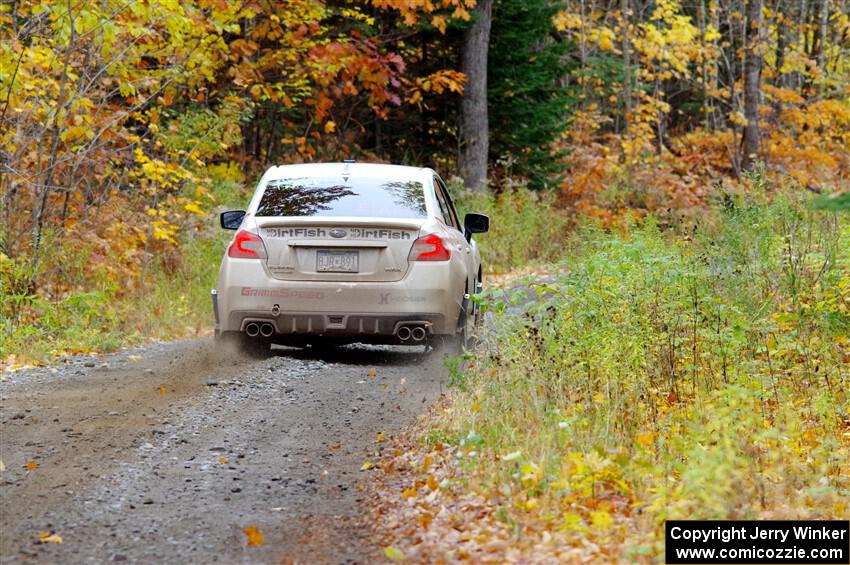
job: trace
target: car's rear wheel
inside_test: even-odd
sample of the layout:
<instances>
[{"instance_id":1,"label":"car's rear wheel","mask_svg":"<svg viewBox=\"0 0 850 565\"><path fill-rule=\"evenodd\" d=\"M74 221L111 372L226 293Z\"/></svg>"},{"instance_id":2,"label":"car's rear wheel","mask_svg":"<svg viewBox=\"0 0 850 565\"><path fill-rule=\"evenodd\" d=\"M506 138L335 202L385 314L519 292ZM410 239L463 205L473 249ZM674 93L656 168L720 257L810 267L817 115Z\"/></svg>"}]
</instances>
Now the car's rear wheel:
<instances>
[{"instance_id":1,"label":"car's rear wheel","mask_svg":"<svg viewBox=\"0 0 850 565\"><path fill-rule=\"evenodd\" d=\"M225 332L220 335L220 340L235 353L253 358L258 358L268 355L270 350L270 343L261 339L252 338L241 332Z\"/></svg>"},{"instance_id":2,"label":"car's rear wheel","mask_svg":"<svg viewBox=\"0 0 850 565\"><path fill-rule=\"evenodd\" d=\"M471 337L476 344L480 337L482 330L484 317L480 306L477 302L473 302L473 318L472 335ZM483 279L480 273L475 283L475 294L479 293L483 288Z\"/></svg>"},{"instance_id":3,"label":"car's rear wheel","mask_svg":"<svg viewBox=\"0 0 850 565\"><path fill-rule=\"evenodd\" d=\"M475 345L481 326L483 318L478 304L474 302L471 297L463 299L464 309L461 313L456 334L449 341L450 348L457 354L462 353ZM476 291L480 283L478 279L474 282Z\"/></svg>"}]
</instances>

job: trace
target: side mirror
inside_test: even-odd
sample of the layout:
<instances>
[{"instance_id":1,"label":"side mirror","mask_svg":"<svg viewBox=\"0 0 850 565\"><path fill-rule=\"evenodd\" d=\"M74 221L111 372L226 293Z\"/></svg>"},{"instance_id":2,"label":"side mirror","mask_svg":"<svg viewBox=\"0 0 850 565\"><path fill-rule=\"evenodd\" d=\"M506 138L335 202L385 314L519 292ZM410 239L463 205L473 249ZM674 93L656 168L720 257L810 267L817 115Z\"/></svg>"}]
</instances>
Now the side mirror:
<instances>
[{"instance_id":1,"label":"side mirror","mask_svg":"<svg viewBox=\"0 0 850 565\"><path fill-rule=\"evenodd\" d=\"M240 210L231 210L220 213L220 224L223 229L233 230L237 230L240 226L247 212Z\"/></svg>"},{"instance_id":2,"label":"side mirror","mask_svg":"<svg viewBox=\"0 0 850 565\"><path fill-rule=\"evenodd\" d=\"M486 215L475 213L467 213L464 218L464 228L466 239L469 240L472 234L479 233L484 233L489 231L490 218Z\"/></svg>"}]
</instances>

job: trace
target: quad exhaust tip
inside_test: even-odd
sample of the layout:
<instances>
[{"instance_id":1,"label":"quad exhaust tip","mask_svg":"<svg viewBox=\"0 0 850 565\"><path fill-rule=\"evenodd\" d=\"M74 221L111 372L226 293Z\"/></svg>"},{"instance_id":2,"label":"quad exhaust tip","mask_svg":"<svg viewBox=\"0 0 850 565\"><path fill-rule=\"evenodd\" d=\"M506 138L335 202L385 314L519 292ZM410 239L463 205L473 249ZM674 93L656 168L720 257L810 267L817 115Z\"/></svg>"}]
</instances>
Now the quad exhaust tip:
<instances>
[{"instance_id":1,"label":"quad exhaust tip","mask_svg":"<svg viewBox=\"0 0 850 565\"><path fill-rule=\"evenodd\" d=\"M260 327L256 322L252 322L247 324L245 328L246 335L250 337L257 337L260 332Z\"/></svg>"},{"instance_id":2,"label":"quad exhaust tip","mask_svg":"<svg viewBox=\"0 0 850 565\"><path fill-rule=\"evenodd\" d=\"M426 336L426 333L424 328L420 326L417 326L410 330L410 334L413 340L418 342L424 340Z\"/></svg>"},{"instance_id":3,"label":"quad exhaust tip","mask_svg":"<svg viewBox=\"0 0 850 565\"><path fill-rule=\"evenodd\" d=\"M406 326L401 326L397 332L397 337L402 341L406 341L410 339L412 333L410 328Z\"/></svg>"},{"instance_id":4,"label":"quad exhaust tip","mask_svg":"<svg viewBox=\"0 0 850 565\"><path fill-rule=\"evenodd\" d=\"M259 329L260 334L264 337L267 338L271 337L275 332L274 326L270 323L266 322L261 325Z\"/></svg>"}]
</instances>

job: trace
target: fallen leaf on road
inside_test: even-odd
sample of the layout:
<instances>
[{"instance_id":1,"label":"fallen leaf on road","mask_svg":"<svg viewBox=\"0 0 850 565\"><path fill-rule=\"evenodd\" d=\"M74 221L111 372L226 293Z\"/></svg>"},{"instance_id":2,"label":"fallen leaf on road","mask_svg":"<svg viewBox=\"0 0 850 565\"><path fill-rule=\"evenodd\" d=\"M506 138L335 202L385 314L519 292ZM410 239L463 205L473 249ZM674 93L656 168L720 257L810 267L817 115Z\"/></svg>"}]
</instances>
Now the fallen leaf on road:
<instances>
[{"instance_id":1,"label":"fallen leaf on road","mask_svg":"<svg viewBox=\"0 0 850 565\"><path fill-rule=\"evenodd\" d=\"M229 461L226 457L222 456L220 456L216 459L222 464L226 464L225 465L229 463Z\"/></svg>"},{"instance_id":2,"label":"fallen leaf on road","mask_svg":"<svg viewBox=\"0 0 850 565\"><path fill-rule=\"evenodd\" d=\"M376 377L377 375L377 370L374 368L369 368L367 372L367 376L372 377Z\"/></svg>"},{"instance_id":3,"label":"fallen leaf on road","mask_svg":"<svg viewBox=\"0 0 850 565\"><path fill-rule=\"evenodd\" d=\"M361 466L360 471L365 471L370 469L375 465L370 461L366 460Z\"/></svg>"},{"instance_id":4,"label":"fallen leaf on road","mask_svg":"<svg viewBox=\"0 0 850 565\"><path fill-rule=\"evenodd\" d=\"M427 485L430 490L433 491L438 489L439 488L439 484L438 483L433 475L428 475L427 481Z\"/></svg>"},{"instance_id":5,"label":"fallen leaf on road","mask_svg":"<svg viewBox=\"0 0 850 565\"><path fill-rule=\"evenodd\" d=\"M167 389L163 386L160 386L158 390L159 392L159 394L165 394L166 390Z\"/></svg>"},{"instance_id":6,"label":"fallen leaf on road","mask_svg":"<svg viewBox=\"0 0 850 565\"><path fill-rule=\"evenodd\" d=\"M264 545L264 539L263 535L258 528L254 525L250 525L242 529L246 535L248 539L247 541L248 545Z\"/></svg>"},{"instance_id":7,"label":"fallen leaf on road","mask_svg":"<svg viewBox=\"0 0 850 565\"><path fill-rule=\"evenodd\" d=\"M411 487L409 487L402 492L402 498L406 499L410 498L414 498L417 496L417 492L415 488Z\"/></svg>"},{"instance_id":8,"label":"fallen leaf on road","mask_svg":"<svg viewBox=\"0 0 850 565\"><path fill-rule=\"evenodd\" d=\"M376 436L376 442L381 442L384 440L385 432L381 431L382 432L378 432Z\"/></svg>"},{"instance_id":9,"label":"fallen leaf on road","mask_svg":"<svg viewBox=\"0 0 850 565\"><path fill-rule=\"evenodd\" d=\"M6 468L2 460L0 460L0 472L1 472L5 471L5 467Z\"/></svg>"},{"instance_id":10,"label":"fallen leaf on road","mask_svg":"<svg viewBox=\"0 0 850 565\"><path fill-rule=\"evenodd\" d=\"M38 468L38 463L36 463L32 461L31 461L25 464L25 466L28 471L30 471L34 470Z\"/></svg>"},{"instance_id":11,"label":"fallen leaf on road","mask_svg":"<svg viewBox=\"0 0 850 565\"><path fill-rule=\"evenodd\" d=\"M424 459L421 466L422 472L423 473L427 473L429 470L434 461L432 456L428 455Z\"/></svg>"},{"instance_id":12,"label":"fallen leaf on road","mask_svg":"<svg viewBox=\"0 0 850 565\"><path fill-rule=\"evenodd\" d=\"M401 561L405 560L406 556L400 549L391 546L389 547L385 547L384 552L385 556L389 559L393 561Z\"/></svg>"},{"instance_id":13,"label":"fallen leaf on road","mask_svg":"<svg viewBox=\"0 0 850 565\"><path fill-rule=\"evenodd\" d=\"M137 361L142 359L142 356L138 355L128 355L127 359L130 361Z\"/></svg>"},{"instance_id":14,"label":"fallen leaf on road","mask_svg":"<svg viewBox=\"0 0 850 565\"><path fill-rule=\"evenodd\" d=\"M38 540L42 543L55 543L59 544L63 543L63 539L55 533L51 532L40 532L37 536Z\"/></svg>"}]
</instances>

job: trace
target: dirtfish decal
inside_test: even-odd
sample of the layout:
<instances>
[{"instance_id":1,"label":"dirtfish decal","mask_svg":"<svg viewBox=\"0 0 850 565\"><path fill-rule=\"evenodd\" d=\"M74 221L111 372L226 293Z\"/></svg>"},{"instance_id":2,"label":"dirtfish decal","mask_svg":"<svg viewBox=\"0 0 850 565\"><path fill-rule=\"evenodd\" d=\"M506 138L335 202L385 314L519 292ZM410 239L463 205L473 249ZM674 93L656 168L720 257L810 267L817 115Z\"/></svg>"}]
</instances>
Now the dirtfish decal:
<instances>
[{"instance_id":1,"label":"dirtfish decal","mask_svg":"<svg viewBox=\"0 0 850 565\"><path fill-rule=\"evenodd\" d=\"M330 237L352 239L406 240L412 240L412 235L410 231L379 228L349 228L346 235L341 236L339 232L346 232L339 228L326 229L322 228L296 228L292 227L282 228L271 227L262 229L263 237L280 238L309 238L322 239Z\"/></svg>"}]
</instances>

